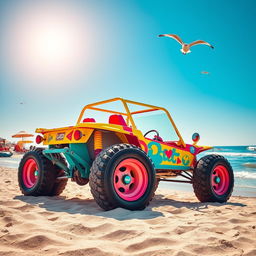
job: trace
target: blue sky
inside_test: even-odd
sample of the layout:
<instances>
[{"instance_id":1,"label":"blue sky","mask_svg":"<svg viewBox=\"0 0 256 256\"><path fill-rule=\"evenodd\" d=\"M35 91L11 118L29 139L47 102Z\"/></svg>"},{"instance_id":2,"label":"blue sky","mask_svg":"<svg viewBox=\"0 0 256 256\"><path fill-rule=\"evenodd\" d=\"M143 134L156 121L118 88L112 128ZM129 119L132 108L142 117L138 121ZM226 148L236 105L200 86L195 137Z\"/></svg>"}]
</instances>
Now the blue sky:
<instances>
[{"instance_id":1,"label":"blue sky","mask_svg":"<svg viewBox=\"0 0 256 256\"><path fill-rule=\"evenodd\" d=\"M254 29L256 22L256 1L250 1L128 1L15 1L0 1L0 113L1 119L0 136L11 139L11 135L21 130L32 132L38 127L52 128L75 124L81 109L86 104L109 98L120 97L166 107L172 115L185 141L190 142L192 133L196 131L201 134L201 144L210 145L243 145L256 144L256 79L254 73L256 54L253 47L256 37ZM169 38L160 38L156 36L163 33L179 34L186 43L199 39L206 40L216 47L213 50L206 46L194 46L190 54L184 56L180 51L180 44ZM53 36L57 41L56 51L49 56L49 49L44 49L43 41L40 33L49 29L53 31ZM58 36L59 30L63 30L60 40L55 36L54 28ZM33 48L33 42L39 42L39 48ZM201 74L201 71L209 71L209 75ZM33 49L40 52L36 55Z\"/></svg>"}]
</instances>

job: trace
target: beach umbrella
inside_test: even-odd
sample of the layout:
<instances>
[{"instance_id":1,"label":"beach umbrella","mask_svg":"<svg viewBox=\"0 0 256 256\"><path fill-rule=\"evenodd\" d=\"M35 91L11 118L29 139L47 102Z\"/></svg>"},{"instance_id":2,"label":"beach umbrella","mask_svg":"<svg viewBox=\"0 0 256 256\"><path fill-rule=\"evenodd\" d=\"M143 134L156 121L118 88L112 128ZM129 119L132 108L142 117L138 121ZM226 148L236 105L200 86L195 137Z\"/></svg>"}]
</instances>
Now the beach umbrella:
<instances>
[{"instance_id":1,"label":"beach umbrella","mask_svg":"<svg viewBox=\"0 0 256 256\"><path fill-rule=\"evenodd\" d=\"M18 141L18 143L24 143L22 144L29 143L33 143L33 141L27 140L20 140L22 141Z\"/></svg>"},{"instance_id":2,"label":"beach umbrella","mask_svg":"<svg viewBox=\"0 0 256 256\"><path fill-rule=\"evenodd\" d=\"M12 135L13 138L22 138L22 140L18 141L17 144L21 149L25 149L24 148L25 143L32 143L32 141L25 141L24 138L31 137L35 136L32 134L30 134L24 131L21 131L16 134Z\"/></svg>"},{"instance_id":3,"label":"beach umbrella","mask_svg":"<svg viewBox=\"0 0 256 256\"><path fill-rule=\"evenodd\" d=\"M32 137L35 135L31 134L30 134L24 131L21 131L16 134L12 135L13 138L22 138L22 140L27 137Z\"/></svg>"}]
</instances>

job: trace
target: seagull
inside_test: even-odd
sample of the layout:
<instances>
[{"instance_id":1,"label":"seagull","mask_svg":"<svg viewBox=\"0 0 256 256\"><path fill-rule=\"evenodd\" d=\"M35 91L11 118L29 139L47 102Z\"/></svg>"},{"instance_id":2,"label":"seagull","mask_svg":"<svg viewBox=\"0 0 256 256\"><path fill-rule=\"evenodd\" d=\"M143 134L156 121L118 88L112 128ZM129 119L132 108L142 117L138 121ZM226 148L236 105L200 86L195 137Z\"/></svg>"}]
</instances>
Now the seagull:
<instances>
[{"instance_id":1,"label":"seagull","mask_svg":"<svg viewBox=\"0 0 256 256\"><path fill-rule=\"evenodd\" d=\"M182 45L182 49L179 50L184 54L184 55L191 52L190 49L190 47L195 46L193 45L203 44L208 46L212 48L213 49L215 48L212 45L205 41L201 40L197 40L189 44L183 42L181 38L177 35L173 34L162 34L158 36L161 37L169 37L174 39Z\"/></svg>"}]
</instances>

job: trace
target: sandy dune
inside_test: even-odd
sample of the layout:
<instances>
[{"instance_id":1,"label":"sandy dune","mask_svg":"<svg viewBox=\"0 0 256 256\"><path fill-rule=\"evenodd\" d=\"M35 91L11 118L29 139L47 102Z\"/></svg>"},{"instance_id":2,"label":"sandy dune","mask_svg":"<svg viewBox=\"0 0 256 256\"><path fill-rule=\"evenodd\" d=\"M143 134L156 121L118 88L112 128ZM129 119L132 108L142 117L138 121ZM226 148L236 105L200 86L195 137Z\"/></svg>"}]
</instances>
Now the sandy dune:
<instances>
[{"instance_id":1,"label":"sandy dune","mask_svg":"<svg viewBox=\"0 0 256 256\"><path fill-rule=\"evenodd\" d=\"M70 256L93 255L100 256L111 255L141 255L146 256L153 255L157 256L166 255L170 256L195 255L233 255L256 256L256 198L233 197L227 204L209 203L198 203L197 199L191 193L158 190L155 198L147 209L143 211L130 211L119 208L108 212L102 211L93 200L88 186L80 187L70 181L62 196L58 197L25 197L21 195L17 182L17 169L0 168L0 255L27 255L55 255Z\"/></svg>"}]
</instances>

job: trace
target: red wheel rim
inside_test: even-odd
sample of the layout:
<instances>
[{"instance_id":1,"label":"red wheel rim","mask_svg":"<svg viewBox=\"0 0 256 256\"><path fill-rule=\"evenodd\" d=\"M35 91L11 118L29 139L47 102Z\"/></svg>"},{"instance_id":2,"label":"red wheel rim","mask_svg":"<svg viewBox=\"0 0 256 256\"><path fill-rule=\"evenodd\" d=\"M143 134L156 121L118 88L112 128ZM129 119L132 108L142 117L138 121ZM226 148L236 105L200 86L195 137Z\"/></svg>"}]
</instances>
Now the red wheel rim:
<instances>
[{"instance_id":1,"label":"red wheel rim","mask_svg":"<svg viewBox=\"0 0 256 256\"><path fill-rule=\"evenodd\" d=\"M222 165L218 165L213 169L212 173L211 182L213 190L217 195L222 195L226 193L229 187L230 181L229 173L226 167Z\"/></svg>"},{"instance_id":2,"label":"red wheel rim","mask_svg":"<svg viewBox=\"0 0 256 256\"><path fill-rule=\"evenodd\" d=\"M36 184L38 177L38 167L36 161L33 159L28 159L25 163L24 167L23 168L23 180L24 184L27 188L31 188Z\"/></svg>"},{"instance_id":3,"label":"red wheel rim","mask_svg":"<svg viewBox=\"0 0 256 256\"><path fill-rule=\"evenodd\" d=\"M148 184L148 176L147 171L144 165L138 160L132 158L128 158L120 162L117 167L116 167L114 172L113 179L114 188L117 194L123 199L127 201L134 201L139 199L145 192L147 188Z\"/></svg>"}]
</instances>

